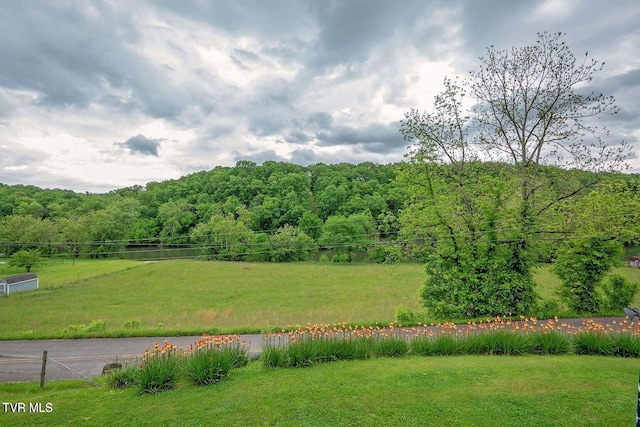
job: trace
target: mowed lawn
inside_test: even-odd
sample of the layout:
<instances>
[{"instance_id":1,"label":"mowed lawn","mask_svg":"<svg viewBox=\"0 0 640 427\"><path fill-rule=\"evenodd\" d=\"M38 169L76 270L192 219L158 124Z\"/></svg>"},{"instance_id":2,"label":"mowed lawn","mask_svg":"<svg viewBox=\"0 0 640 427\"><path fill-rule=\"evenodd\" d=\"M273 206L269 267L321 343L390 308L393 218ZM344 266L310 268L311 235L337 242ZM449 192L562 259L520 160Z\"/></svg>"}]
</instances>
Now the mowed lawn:
<instances>
[{"instance_id":1,"label":"mowed lawn","mask_svg":"<svg viewBox=\"0 0 640 427\"><path fill-rule=\"evenodd\" d=\"M307 323L364 322L391 321L397 305L419 309L418 290L426 276L421 265L386 265L366 264L340 265L325 263L289 263L285 264L188 261L167 261L152 263L138 263L127 261L81 261L74 266L69 263L63 266L55 265L40 267L41 289L0 299L0 338L19 335L56 336L71 325L86 325L103 319L106 328L101 334L123 330L139 334L147 330L181 331L196 333L217 329L226 330L249 328L257 330Z\"/></svg>"},{"instance_id":2,"label":"mowed lawn","mask_svg":"<svg viewBox=\"0 0 640 427\"><path fill-rule=\"evenodd\" d=\"M181 383L178 389L154 395L139 396L136 389L112 390L105 387L96 388L79 381L50 382L42 392L36 383L0 384L0 393L6 402L41 403L42 407L49 402L52 413L0 413L0 424L4 426L38 425L225 426L279 425L284 426L617 426L634 425L637 399L638 359L591 356L503 356L421 357L415 356L397 359L380 359L327 363L308 368L266 370L256 363L232 372L228 379L218 384L201 388Z\"/></svg>"},{"instance_id":3,"label":"mowed lawn","mask_svg":"<svg viewBox=\"0 0 640 427\"><path fill-rule=\"evenodd\" d=\"M118 260L77 260L74 266L69 261L41 266L36 271L40 278L40 290L0 298L0 338L34 338L73 336L100 336L178 334L199 334L204 332L257 331L309 323L368 323L393 321L396 307L420 309L418 292L426 277L423 266L415 264L382 265L377 264L289 263L247 263L183 260L164 261L155 263ZM545 299L555 299L559 281L547 268L536 269L537 292ZM620 268L616 271L640 282L640 269ZM0 267L0 276L15 273L5 265ZM635 297L634 306L640 306L640 293ZM92 323L96 323L93 331L87 332Z\"/></svg>"}]
</instances>

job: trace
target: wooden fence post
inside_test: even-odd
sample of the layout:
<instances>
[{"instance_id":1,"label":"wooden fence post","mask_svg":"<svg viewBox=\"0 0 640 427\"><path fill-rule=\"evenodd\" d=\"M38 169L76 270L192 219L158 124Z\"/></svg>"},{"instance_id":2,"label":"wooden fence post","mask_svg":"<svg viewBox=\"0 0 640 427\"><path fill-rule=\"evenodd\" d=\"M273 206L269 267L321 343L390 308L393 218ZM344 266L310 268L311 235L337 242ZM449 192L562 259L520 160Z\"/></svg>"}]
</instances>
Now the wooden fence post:
<instances>
[{"instance_id":1,"label":"wooden fence post","mask_svg":"<svg viewBox=\"0 0 640 427\"><path fill-rule=\"evenodd\" d=\"M40 375L40 388L44 390L45 382L46 367L47 359L47 351L43 351L42 361L42 365Z\"/></svg>"}]
</instances>

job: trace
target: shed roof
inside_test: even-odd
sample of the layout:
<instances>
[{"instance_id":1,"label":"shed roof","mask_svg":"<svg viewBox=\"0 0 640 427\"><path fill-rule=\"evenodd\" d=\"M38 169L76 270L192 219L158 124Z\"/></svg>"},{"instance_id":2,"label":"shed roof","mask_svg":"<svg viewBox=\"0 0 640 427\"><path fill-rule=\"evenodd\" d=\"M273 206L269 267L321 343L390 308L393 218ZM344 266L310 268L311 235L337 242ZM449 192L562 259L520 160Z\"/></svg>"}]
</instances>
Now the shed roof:
<instances>
[{"instance_id":1,"label":"shed roof","mask_svg":"<svg viewBox=\"0 0 640 427\"><path fill-rule=\"evenodd\" d=\"M631 260L640 260L640 255L634 255L636 256L632 256L628 259Z\"/></svg>"},{"instance_id":2,"label":"shed roof","mask_svg":"<svg viewBox=\"0 0 640 427\"><path fill-rule=\"evenodd\" d=\"M10 276L9 276L1 278L0 279L4 281L8 284L18 283L21 282L29 280L36 279L37 275L34 273L26 273L22 274Z\"/></svg>"}]
</instances>

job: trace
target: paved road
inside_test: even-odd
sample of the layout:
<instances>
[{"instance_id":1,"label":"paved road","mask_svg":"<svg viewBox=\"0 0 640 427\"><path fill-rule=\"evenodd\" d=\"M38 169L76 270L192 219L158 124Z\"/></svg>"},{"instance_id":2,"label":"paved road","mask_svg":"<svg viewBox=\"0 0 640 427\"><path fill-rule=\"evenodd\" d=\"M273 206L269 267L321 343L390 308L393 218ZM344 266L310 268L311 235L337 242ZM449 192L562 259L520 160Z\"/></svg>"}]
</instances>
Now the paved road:
<instances>
[{"instance_id":1,"label":"paved road","mask_svg":"<svg viewBox=\"0 0 640 427\"><path fill-rule=\"evenodd\" d=\"M151 349L157 341L162 345L165 339L178 346L187 347L198 340L202 336L185 336L179 337L119 338L109 339L105 338L83 339L0 341L0 355L12 355L37 357L37 359L20 358L16 359L0 358L0 382L39 381L39 372L41 368L43 351L47 351L48 358L55 360L87 377L95 377L101 375L104 365L115 361L132 360L141 356L145 349ZM77 379L81 377L49 361L46 370L46 380L71 379ZM247 340L251 352L256 352L260 350L262 343L262 335L242 335L243 339ZM24 374L29 370L32 374Z\"/></svg>"},{"instance_id":2,"label":"paved road","mask_svg":"<svg viewBox=\"0 0 640 427\"><path fill-rule=\"evenodd\" d=\"M116 361L132 360L141 355L147 348L151 349L156 342L163 343L165 339L171 343L180 346L187 347L202 337L199 336L179 337L118 338L110 339L103 338L89 339L0 341L0 355L15 355L36 357L36 359L21 358L15 359L0 358L0 382L39 381L39 372L41 368L43 351L48 351L48 358L54 359L86 377L95 377L101 375L104 365ZM47 363L46 380L71 379L79 379L79 376L53 363ZM249 343L250 353L259 353L262 346L262 334L240 336ZM594 321L604 324L622 321L622 317L614 318L595 318ZM565 319L561 321L578 326L582 326L585 319ZM30 370L31 374L24 373Z\"/></svg>"}]
</instances>

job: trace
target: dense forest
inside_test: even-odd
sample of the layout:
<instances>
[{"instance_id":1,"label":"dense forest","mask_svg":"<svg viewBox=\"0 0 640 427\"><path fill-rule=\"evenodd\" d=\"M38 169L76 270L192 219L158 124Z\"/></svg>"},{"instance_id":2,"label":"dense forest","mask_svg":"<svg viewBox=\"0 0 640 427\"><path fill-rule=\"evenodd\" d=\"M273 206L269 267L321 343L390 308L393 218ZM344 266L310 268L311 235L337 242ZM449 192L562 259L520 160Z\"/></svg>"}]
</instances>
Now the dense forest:
<instances>
[{"instance_id":1,"label":"dense forest","mask_svg":"<svg viewBox=\"0 0 640 427\"><path fill-rule=\"evenodd\" d=\"M429 242L437 237L420 216L420 187L412 184L410 168L407 163L381 165L372 163L299 166L287 163L268 161L261 165L248 161L240 161L233 167L221 167L189 175L179 179L120 189L104 194L77 193L67 190L53 190L21 185L0 185L0 255L7 258L19 250L36 250L45 257L119 257L138 249L168 249L191 248L188 252L176 250L176 255L243 261L271 261L276 262L306 260L324 250L335 261L350 262L356 254L366 254L369 260L376 262L422 261L428 254ZM640 235L640 180L638 175L618 174L602 174L546 167L549 183L545 188L553 198L553 189L580 181L584 190L545 213L546 229L537 240L539 258L544 261L552 259L557 242L579 235L605 237L629 245L636 243ZM481 174L499 180L513 166L497 163L477 164Z\"/></svg>"}]
</instances>

